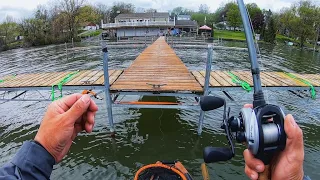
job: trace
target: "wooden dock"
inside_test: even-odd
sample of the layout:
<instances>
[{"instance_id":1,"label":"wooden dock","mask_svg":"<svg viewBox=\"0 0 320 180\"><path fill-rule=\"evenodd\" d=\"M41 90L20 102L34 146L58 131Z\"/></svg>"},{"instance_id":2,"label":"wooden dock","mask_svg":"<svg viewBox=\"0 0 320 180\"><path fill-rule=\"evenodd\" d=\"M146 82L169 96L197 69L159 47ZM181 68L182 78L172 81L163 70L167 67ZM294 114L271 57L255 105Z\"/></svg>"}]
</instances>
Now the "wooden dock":
<instances>
[{"instance_id":1,"label":"wooden dock","mask_svg":"<svg viewBox=\"0 0 320 180\"><path fill-rule=\"evenodd\" d=\"M173 49L166 43L164 37L162 37L157 40L150 46L144 50L128 68L124 70L120 77L111 85L111 91L163 91L161 92L169 91L173 92L180 91L184 91L201 92L202 88L195 78L189 71L180 59L175 53Z\"/></svg>"},{"instance_id":2,"label":"wooden dock","mask_svg":"<svg viewBox=\"0 0 320 180\"><path fill-rule=\"evenodd\" d=\"M173 50L165 41L164 36L160 38L144 50L128 68L124 70L109 70L109 80L111 92L183 92L202 93L205 80L205 71L194 71L190 72ZM56 72L29 74L19 74L15 76L10 76L0 77L0 91L17 90L27 90L30 88L42 88L47 87L48 89L57 84L71 72L69 72ZM269 88L279 89L295 90L295 88L309 89L310 86L300 80L303 79L311 83L316 89L320 87L320 75L316 74L304 74L290 73L298 78L289 77L286 73L280 72L261 72L262 86ZM77 73L67 82L62 86L67 87L76 86L78 90L90 87L104 87L104 72L101 70L84 70ZM212 71L210 75L210 88L218 88L222 89L235 88L241 87L233 81L228 71ZM253 84L250 71L230 71L235 75L252 86Z\"/></svg>"},{"instance_id":3,"label":"wooden dock","mask_svg":"<svg viewBox=\"0 0 320 180\"><path fill-rule=\"evenodd\" d=\"M314 74L304 74L290 73L298 78L289 77L286 73L282 72L261 72L260 76L263 87L270 88L286 88L294 90L294 88L302 87L310 87L298 79L297 78L303 79L311 83L315 88L320 86L320 75ZM214 71L210 73L210 88L222 88L235 87L239 87L239 84L234 83L228 71ZM241 79L245 81L251 86L253 86L252 76L250 71L229 71ZM192 71L193 76L195 76L197 80L203 88L205 80L205 71Z\"/></svg>"}]
</instances>

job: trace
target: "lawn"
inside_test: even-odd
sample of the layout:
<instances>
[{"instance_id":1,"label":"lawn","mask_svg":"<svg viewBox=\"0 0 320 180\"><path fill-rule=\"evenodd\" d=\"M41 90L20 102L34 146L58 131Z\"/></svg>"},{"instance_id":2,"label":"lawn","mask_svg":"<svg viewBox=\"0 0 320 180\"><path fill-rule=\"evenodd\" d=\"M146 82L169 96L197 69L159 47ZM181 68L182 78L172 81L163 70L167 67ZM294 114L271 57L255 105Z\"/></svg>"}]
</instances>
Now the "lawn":
<instances>
[{"instance_id":1,"label":"lawn","mask_svg":"<svg viewBox=\"0 0 320 180\"><path fill-rule=\"evenodd\" d=\"M276 40L279 42L283 42L288 41L289 42L300 43L298 41L294 39L283 35L277 34L276 36Z\"/></svg>"},{"instance_id":2,"label":"lawn","mask_svg":"<svg viewBox=\"0 0 320 180\"><path fill-rule=\"evenodd\" d=\"M86 31L82 33L81 32L78 36L82 37L80 38L91 37L97 36L104 30L100 29L99 30L91 31Z\"/></svg>"},{"instance_id":3,"label":"lawn","mask_svg":"<svg viewBox=\"0 0 320 180\"><path fill-rule=\"evenodd\" d=\"M220 30L214 30L214 38L220 38L224 39L237 40L245 41L246 40L244 32L236 31Z\"/></svg>"}]
</instances>

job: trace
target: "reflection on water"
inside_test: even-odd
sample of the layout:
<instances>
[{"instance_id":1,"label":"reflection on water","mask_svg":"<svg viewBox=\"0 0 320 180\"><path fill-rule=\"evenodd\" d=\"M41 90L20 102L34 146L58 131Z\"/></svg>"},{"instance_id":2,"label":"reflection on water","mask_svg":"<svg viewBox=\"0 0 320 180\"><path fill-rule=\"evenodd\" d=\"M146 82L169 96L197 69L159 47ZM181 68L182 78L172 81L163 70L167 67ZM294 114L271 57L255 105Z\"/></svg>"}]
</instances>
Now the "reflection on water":
<instances>
[{"instance_id":1,"label":"reflection on water","mask_svg":"<svg viewBox=\"0 0 320 180\"><path fill-rule=\"evenodd\" d=\"M96 123L92 134L80 134L75 141L67 157L60 163L54 167L52 179L132 179L136 170L144 164L152 163L158 160L180 160L197 180L201 178L202 149L206 146L228 146L225 136L220 129L222 109L206 113L203 135L199 137L196 133L199 112L194 110L142 109L134 109L114 108L114 117L116 124L117 135L116 139L110 138L107 122L107 115L104 102L96 100L100 109L96 116ZM0 77L7 74L58 71L85 69L102 69L101 52L100 48L90 48L86 50L69 51L67 60L64 45L53 45L39 48L17 49L0 53ZM29 140L34 137L48 102L7 102L0 105L0 152L1 156L0 165L10 160L25 140ZM319 152L320 146L318 135L320 131L319 118L320 120L319 100L311 100L306 92L301 94L305 98L301 98L288 92L274 92L267 91L266 95L271 103L278 104L288 113L292 113L304 131L305 145L305 162L304 166L306 173L313 179L317 179L320 175L318 171L320 160ZM261 45L263 69L270 71L281 71L315 73L319 73L319 54L297 49L294 47ZM243 170L244 163L242 156L243 146L237 145L235 158L228 162L208 165L209 173L213 179L246 179ZM250 70L247 52L226 51L220 50L214 52L213 69L223 69ZM176 52L190 70L205 70L206 49L187 49L175 48ZM135 58L144 49L131 47L127 49L110 49L110 68L127 68ZM252 95L245 92L229 92L236 102L228 101L228 105L232 108L232 114L237 115L243 103L250 103ZM133 96L132 99L150 101L192 102L191 98L153 97L141 97ZM224 45L244 47L244 43L232 43L224 42ZM217 95L225 96L218 91ZM34 98L40 96L34 93Z\"/></svg>"}]
</instances>

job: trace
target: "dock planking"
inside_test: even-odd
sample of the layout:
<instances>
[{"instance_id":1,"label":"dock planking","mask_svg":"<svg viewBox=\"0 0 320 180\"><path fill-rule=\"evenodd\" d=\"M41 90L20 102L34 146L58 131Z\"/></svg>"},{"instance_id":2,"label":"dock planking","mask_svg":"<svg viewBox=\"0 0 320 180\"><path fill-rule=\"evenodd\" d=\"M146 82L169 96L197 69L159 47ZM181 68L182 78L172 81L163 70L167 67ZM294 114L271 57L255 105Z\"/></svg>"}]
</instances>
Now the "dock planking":
<instances>
[{"instance_id":1,"label":"dock planking","mask_svg":"<svg viewBox=\"0 0 320 180\"><path fill-rule=\"evenodd\" d=\"M143 91L150 92L154 91L158 92L175 92L182 91L201 92L202 88L193 75L189 71L180 58L176 55L174 51L165 41L164 37L160 37L159 39L155 41L152 45L146 48L136 59L119 77L110 87L111 91Z\"/></svg>"},{"instance_id":2,"label":"dock planking","mask_svg":"<svg viewBox=\"0 0 320 180\"><path fill-rule=\"evenodd\" d=\"M297 87L304 87L308 90L309 86L297 79L289 77L289 76L282 72L261 72L260 76L262 83L262 87L274 87L272 88L280 87L284 87L288 88L292 90ZM241 85L233 83L231 77L228 73L229 71L212 71L210 79L210 87L215 88L220 88L237 87ZM315 87L320 87L320 75L314 74L303 74L291 73L297 77L305 80L312 84ZM253 82L250 71L230 71L237 76L242 80L247 82L251 86L253 86ZM192 71L192 73L202 87L204 86L205 78L205 71Z\"/></svg>"},{"instance_id":3,"label":"dock planking","mask_svg":"<svg viewBox=\"0 0 320 180\"><path fill-rule=\"evenodd\" d=\"M110 89L113 92L127 91L156 92L178 92L182 91L203 92L206 71L189 71L185 65L170 46L165 41L164 36L160 38L144 50L129 67L123 70L108 70ZM75 71L69 71L65 72L51 72L28 74L19 74L13 77L9 75L0 78L0 90L10 88L23 88L25 89L37 87L50 87L57 84L68 75ZM294 90L296 87L309 89L308 85L301 81L301 78L309 82L315 87L320 87L320 74L305 74L291 73L298 78L289 77L285 72L266 72L262 71L260 75L263 87L274 87L272 88L283 87L288 88L288 90ZM67 82L63 86L93 86L104 86L104 72L101 70L82 70L76 74ZM215 70L210 72L209 86L212 88L221 88L226 89L241 86L232 81L228 71ZM230 71L242 80L246 81L249 85L253 86L252 76L250 71Z\"/></svg>"}]
</instances>

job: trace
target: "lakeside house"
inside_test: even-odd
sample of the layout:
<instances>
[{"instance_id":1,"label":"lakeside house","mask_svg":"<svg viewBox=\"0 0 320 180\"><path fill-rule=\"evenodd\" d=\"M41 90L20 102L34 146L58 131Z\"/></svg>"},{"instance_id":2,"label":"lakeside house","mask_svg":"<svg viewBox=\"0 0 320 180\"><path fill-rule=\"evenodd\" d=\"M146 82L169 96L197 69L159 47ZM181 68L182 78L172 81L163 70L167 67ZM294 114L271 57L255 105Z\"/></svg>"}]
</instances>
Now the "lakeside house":
<instances>
[{"instance_id":1,"label":"lakeside house","mask_svg":"<svg viewBox=\"0 0 320 180\"><path fill-rule=\"evenodd\" d=\"M81 26L83 26L83 30L89 31L92 30L93 31L94 30L98 30L99 29L99 25L96 24L91 22L88 23L88 22L85 23Z\"/></svg>"},{"instance_id":2,"label":"lakeside house","mask_svg":"<svg viewBox=\"0 0 320 180\"><path fill-rule=\"evenodd\" d=\"M195 32L195 29L197 29L197 25L195 21L187 20L175 20L175 18L171 21L169 13L161 12L152 12L150 13L139 13L119 14L115 19L115 23L109 23L105 24L101 20L101 28L107 30L111 33L115 33L113 35L117 37L128 37L151 36L161 36L166 35L173 32L172 30L174 29L175 34L180 34L181 31L191 32Z\"/></svg>"}]
</instances>

